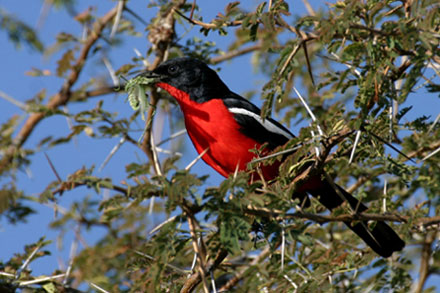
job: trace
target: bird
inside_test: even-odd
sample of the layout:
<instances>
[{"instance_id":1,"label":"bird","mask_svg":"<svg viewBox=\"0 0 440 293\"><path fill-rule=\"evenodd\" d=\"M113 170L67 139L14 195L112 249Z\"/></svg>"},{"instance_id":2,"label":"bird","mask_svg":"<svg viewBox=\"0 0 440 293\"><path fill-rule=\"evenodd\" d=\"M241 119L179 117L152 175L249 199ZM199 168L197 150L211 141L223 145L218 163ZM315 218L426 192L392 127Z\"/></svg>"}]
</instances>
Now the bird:
<instances>
[{"instance_id":1,"label":"bird","mask_svg":"<svg viewBox=\"0 0 440 293\"><path fill-rule=\"evenodd\" d=\"M178 57L163 62L153 70L143 72L139 75L151 79L155 87L163 89L176 100L183 114L186 130L197 152L202 155L202 159L222 176L227 177L237 171L246 171L250 162L258 155L253 150L262 149L263 154L269 154L276 148L285 144L295 136L283 125L270 117L263 119L261 115L261 109L246 99L230 90L217 73L204 62L198 59L190 57ZM405 243L389 225L382 221L376 221L374 225L369 225L368 221L362 221L354 222L348 221L344 223L368 245L374 252L385 258L404 248ZM317 199L327 209L332 210L340 206L346 201L357 212L367 211L367 207L340 186L328 181L327 176L313 175L301 186L298 194L309 194ZM260 173L265 180L271 180L279 176L279 162L272 165L262 166Z\"/></svg>"}]
</instances>

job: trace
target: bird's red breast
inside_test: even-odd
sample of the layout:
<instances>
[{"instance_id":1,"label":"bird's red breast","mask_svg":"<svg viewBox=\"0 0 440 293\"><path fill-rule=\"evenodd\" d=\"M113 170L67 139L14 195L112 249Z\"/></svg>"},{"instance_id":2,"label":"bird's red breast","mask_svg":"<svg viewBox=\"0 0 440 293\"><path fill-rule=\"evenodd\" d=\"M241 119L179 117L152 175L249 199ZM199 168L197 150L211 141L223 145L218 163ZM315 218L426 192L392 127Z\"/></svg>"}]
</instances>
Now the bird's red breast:
<instances>
[{"instance_id":1,"label":"bird's red breast","mask_svg":"<svg viewBox=\"0 0 440 293\"><path fill-rule=\"evenodd\" d=\"M183 113L187 131L196 149L199 154L203 152L208 148L207 152L203 155L202 159L209 165L226 178L229 174L233 174L237 168L241 171L247 170L247 164L258 155L249 150L259 149L262 145L240 132L240 127L221 99L211 99L202 103L198 103L190 99L188 94L166 83L161 82L156 85L165 90L176 99ZM262 167L263 175L267 181L277 176L278 168L278 164Z\"/></svg>"}]
</instances>

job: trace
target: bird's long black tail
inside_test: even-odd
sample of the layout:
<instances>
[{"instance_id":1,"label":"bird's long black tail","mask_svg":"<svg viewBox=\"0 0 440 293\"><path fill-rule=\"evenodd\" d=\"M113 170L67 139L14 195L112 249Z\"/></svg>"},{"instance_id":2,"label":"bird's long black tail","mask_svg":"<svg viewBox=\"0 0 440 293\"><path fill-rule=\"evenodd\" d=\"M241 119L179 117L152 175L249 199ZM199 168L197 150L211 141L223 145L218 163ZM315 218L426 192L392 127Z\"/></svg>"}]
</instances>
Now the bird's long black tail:
<instances>
[{"instance_id":1,"label":"bird's long black tail","mask_svg":"<svg viewBox=\"0 0 440 293\"><path fill-rule=\"evenodd\" d=\"M382 221L378 221L373 225L368 225L367 221L354 222L345 222L345 224L361 238L369 246L378 254L383 257L387 257L391 256L393 252L402 250L406 244L389 225ZM360 212L367 210L367 207L340 186L334 185L339 190L340 194L335 190L331 184L324 179L320 179L321 184L318 184L317 188L307 191L315 197L327 208L331 210L341 205L344 201L344 199L349 203L353 210ZM370 230L369 226L373 226Z\"/></svg>"}]
</instances>

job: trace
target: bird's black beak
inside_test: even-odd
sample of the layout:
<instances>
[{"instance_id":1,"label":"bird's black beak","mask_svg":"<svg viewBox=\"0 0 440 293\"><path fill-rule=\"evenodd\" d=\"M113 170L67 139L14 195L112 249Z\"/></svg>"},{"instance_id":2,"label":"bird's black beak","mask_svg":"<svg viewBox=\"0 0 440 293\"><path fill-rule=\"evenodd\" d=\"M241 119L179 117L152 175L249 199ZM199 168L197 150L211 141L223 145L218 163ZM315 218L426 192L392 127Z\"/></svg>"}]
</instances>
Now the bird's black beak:
<instances>
[{"instance_id":1,"label":"bird's black beak","mask_svg":"<svg viewBox=\"0 0 440 293\"><path fill-rule=\"evenodd\" d=\"M154 82L160 82L162 80L163 76L152 71L145 71L145 72L138 74L136 77L140 76L143 77L154 80L152 81Z\"/></svg>"}]
</instances>

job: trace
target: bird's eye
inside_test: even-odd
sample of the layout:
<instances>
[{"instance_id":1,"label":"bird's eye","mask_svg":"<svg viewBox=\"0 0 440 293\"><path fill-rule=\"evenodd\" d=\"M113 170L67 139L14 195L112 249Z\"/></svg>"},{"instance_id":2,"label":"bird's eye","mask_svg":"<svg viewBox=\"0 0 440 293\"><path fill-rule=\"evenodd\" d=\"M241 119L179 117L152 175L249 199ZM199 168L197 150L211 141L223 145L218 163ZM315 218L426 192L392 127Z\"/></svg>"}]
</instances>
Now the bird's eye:
<instances>
[{"instance_id":1,"label":"bird's eye","mask_svg":"<svg viewBox=\"0 0 440 293\"><path fill-rule=\"evenodd\" d=\"M178 69L178 66L174 65L170 65L172 66L169 66L168 71L170 74L174 74L177 73Z\"/></svg>"}]
</instances>

